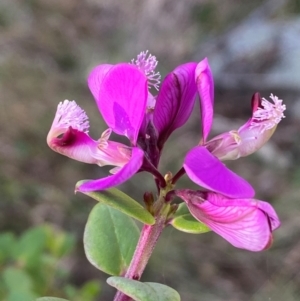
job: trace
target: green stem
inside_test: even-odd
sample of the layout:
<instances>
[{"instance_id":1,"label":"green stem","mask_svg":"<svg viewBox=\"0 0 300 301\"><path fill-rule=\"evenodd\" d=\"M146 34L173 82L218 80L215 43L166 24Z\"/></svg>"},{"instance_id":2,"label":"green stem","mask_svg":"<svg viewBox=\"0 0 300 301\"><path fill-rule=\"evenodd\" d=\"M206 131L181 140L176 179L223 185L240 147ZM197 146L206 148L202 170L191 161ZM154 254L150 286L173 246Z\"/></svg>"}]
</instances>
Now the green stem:
<instances>
[{"instance_id":1,"label":"green stem","mask_svg":"<svg viewBox=\"0 0 300 301\"><path fill-rule=\"evenodd\" d=\"M167 216L167 212L169 211L169 205L165 204L164 200L160 199L154 204L160 207L160 209L156 217L156 222L153 226L145 225L143 226L139 240L136 249L129 267L124 277L130 279L139 280L151 256L157 242L164 228ZM118 291L114 297L114 301L128 301L132 299L120 291Z\"/></svg>"}]
</instances>

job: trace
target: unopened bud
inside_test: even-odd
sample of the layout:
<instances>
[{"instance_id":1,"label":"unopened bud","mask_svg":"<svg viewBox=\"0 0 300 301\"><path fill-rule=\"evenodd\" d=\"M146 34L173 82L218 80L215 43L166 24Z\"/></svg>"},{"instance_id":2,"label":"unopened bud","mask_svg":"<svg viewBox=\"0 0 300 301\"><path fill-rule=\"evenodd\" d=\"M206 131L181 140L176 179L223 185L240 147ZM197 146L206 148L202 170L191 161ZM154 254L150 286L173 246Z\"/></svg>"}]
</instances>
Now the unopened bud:
<instances>
[{"instance_id":1,"label":"unopened bud","mask_svg":"<svg viewBox=\"0 0 300 301\"><path fill-rule=\"evenodd\" d=\"M144 195L144 202L147 210L151 213L153 213L153 207L154 201L154 197L152 192L145 192Z\"/></svg>"},{"instance_id":2,"label":"unopened bud","mask_svg":"<svg viewBox=\"0 0 300 301\"><path fill-rule=\"evenodd\" d=\"M172 180L173 176L171 172L167 172L164 177L165 181L168 183Z\"/></svg>"},{"instance_id":3,"label":"unopened bud","mask_svg":"<svg viewBox=\"0 0 300 301\"><path fill-rule=\"evenodd\" d=\"M174 215L172 214L175 214L179 206L179 204L172 204L170 207L168 214L168 218L170 218Z\"/></svg>"}]
</instances>

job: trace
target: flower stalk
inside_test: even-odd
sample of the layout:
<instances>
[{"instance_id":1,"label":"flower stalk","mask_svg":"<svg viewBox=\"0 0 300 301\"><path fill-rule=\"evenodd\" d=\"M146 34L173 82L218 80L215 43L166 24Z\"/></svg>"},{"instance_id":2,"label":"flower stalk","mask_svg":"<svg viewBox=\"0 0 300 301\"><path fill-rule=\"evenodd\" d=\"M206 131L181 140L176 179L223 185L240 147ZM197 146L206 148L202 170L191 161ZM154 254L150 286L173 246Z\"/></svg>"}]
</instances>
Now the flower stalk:
<instances>
[{"instance_id":1,"label":"flower stalk","mask_svg":"<svg viewBox=\"0 0 300 301\"><path fill-rule=\"evenodd\" d=\"M168 215L170 209L170 205L165 203L165 199L161 195L154 205L154 209L157 213L156 214L156 221L154 225L144 225L141 232L140 237L135 250L132 260L128 269L124 277L129 279L138 280L140 279L151 256L153 252L157 242L165 226ZM113 301L128 301L132 299L120 291L118 291L114 297Z\"/></svg>"}]
</instances>

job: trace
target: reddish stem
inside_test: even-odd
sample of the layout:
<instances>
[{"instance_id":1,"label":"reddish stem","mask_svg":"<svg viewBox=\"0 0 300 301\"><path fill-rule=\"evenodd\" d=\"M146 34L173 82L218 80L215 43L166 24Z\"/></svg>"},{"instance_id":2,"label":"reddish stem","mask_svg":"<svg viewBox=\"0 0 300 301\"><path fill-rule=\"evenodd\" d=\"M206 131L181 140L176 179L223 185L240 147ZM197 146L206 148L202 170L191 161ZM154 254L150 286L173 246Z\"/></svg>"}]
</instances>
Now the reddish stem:
<instances>
[{"instance_id":1,"label":"reddish stem","mask_svg":"<svg viewBox=\"0 0 300 301\"><path fill-rule=\"evenodd\" d=\"M165 225L166 218L166 214L164 214L163 209L167 207L163 206L162 210L159 213L156 219L156 223L153 225L144 225L142 229L141 233L136 249L129 267L124 277L129 279L138 280L140 279L145 268L152 254L152 253ZM114 301L128 301L132 299L120 291L118 291L114 297Z\"/></svg>"},{"instance_id":2,"label":"reddish stem","mask_svg":"<svg viewBox=\"0 0 300 301\"><path fill-rule=\"evenodd\" d=\"M182 167L175 175L172 180L172 184L175 184L179 179L181 177L185 174L185 169Z\"/></svg>"}]
</instances>

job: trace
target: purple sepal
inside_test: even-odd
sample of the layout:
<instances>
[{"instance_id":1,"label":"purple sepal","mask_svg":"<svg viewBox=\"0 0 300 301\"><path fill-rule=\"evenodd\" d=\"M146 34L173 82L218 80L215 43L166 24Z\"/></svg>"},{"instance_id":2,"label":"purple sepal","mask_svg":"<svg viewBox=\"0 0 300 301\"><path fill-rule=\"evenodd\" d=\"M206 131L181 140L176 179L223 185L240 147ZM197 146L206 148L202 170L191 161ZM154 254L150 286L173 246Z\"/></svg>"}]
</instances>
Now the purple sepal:
<instances>
[{"instance_id":1,"label":"purple sepal","mask_svg":"<svg viewBox=\"0 0 300 301\"><path fill-rule=\"evenodd\" d=\"M121 184L128 180L130 178L136 173L137 173L141 166L143 162L144 152L136 147L132 147L132 154L131 158L127 164L125 165L115 174L101 179L88 181L78 187L75 188L76 191L84 192L104 190Z\"/></svg>"},{"instance_id":2,"label":"purple sepal","mask_svg":"<svg viewBox=\"0 0 300 301\"><path fill-rule=\"evenodd\" d=\"M153 121L159 135L159 148L162 149L164 143L173 131L186 123L192 111L194 105L197 88L195 82L195 73L196 63L191 62L191 63L184 64L179 66L166 76L163 82L159 93L156 100L156 103L153 115Z\"/></svg>"},{"instance_id":3,"label":"purple sepal","mask_svg":"<svg viewBox=\"0 0 300 301\"><path fill-rule=\"evenodd\" d=\"M96 101L97 103L99 96L100 86L101 86L103 79L107 73L113 66L114 65L108 64L101 64L92 69L88 77L88 86Z\"/></svg>"},{"instance_id":4,"label":"purple sepal","mask_svg":"<svg viewBox=\"0 0 300 301\"><path fill-rule=\"evenodd\" d=\"M136 145L137 138L139 130L145 114L148 95L147 79L145 75L133 65L123 63L116 65L111 68L103 79L97 102L100 111L108 126L116 133L128 137L132 144Z\"/></svg>"},{"instance_id":5,"label":"purple sepal","mask_svg":"<svg viewBox=\"0 0 300 301\"><path fill-rule=\"evenodd\" d=\"M212 74L207 57L197 65L196 70L196 82L200 99L201 116L202 128L202 134L203 144L206 140L211 128L213 120L213 116L214 94L214 83Z\"/></svg>"},{"instance_id":6,"label":"purple sepal","mask_svg":"<svg viewBox=\"0 0 300 301\"><path fill-rule=\"evenodd\" d=\"M212 191L217 192L232 198L250 198L254 196L255 192L250 184L245 180L230 170L204 147L202 146L197 146L188 152L184 160L183 166L189 178L194 182L200 186Z\"/></svg>"}]
</instances>

